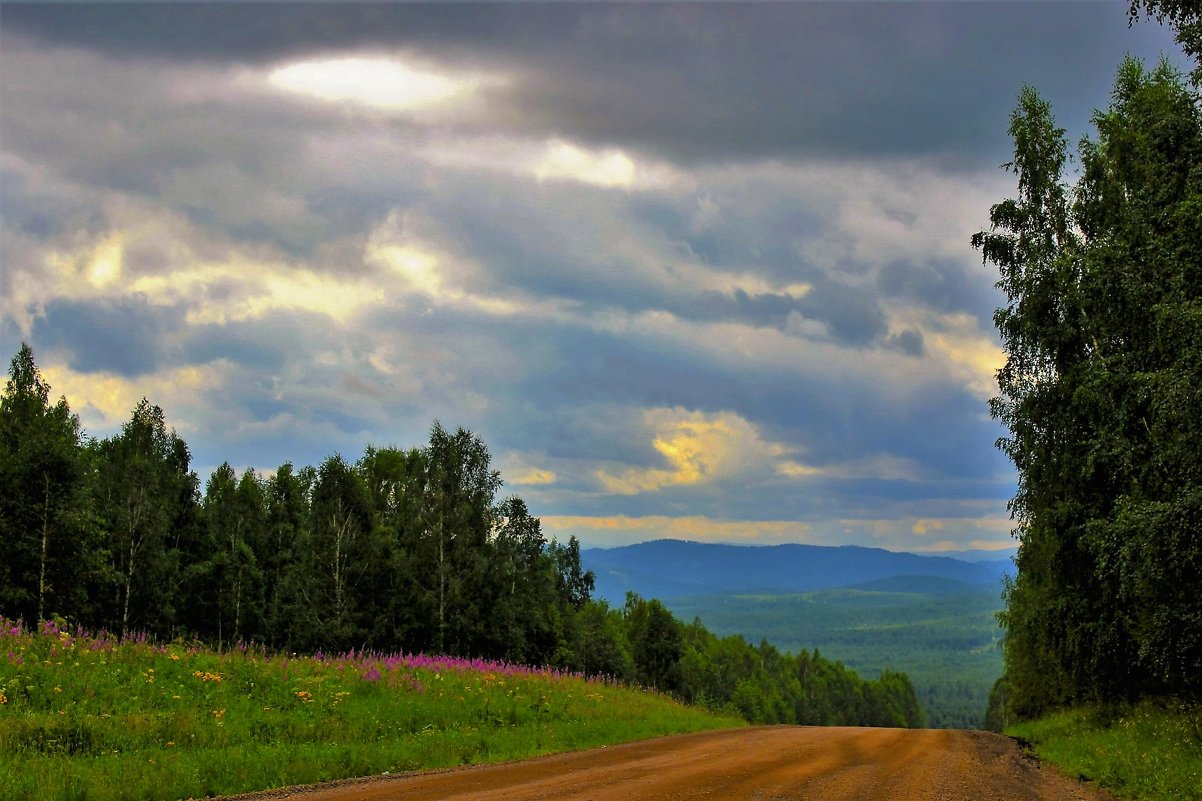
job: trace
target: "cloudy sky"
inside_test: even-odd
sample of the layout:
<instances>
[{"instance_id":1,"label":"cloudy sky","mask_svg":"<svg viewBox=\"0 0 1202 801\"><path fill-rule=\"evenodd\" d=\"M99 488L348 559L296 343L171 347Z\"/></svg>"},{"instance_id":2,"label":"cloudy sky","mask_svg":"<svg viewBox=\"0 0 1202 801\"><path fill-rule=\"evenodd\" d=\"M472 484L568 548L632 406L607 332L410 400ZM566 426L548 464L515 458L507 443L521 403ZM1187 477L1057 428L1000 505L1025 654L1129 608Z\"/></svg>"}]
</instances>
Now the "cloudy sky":
<instances>
[{"instance_id":1,"label":"cloudy sky","mask_svg":"<svg viewBox=\"0 0 1202 801\"><path fill-rule=\"evenodd\" d=\"M993 203L1014 192L1005 127L1022 83L1036 85L1074 138L1087 131L1091 109L1105 103L1119 58L1175 52L1170 31L1148 22L1128 30L1124 3L949 3L710 5L4 5L0 16L0 340L6 361L27 340L56 395L65 394L91 436L113 434L143 395L159 405L190 446L202 478L223 461L268 472L285 461L313 465L334 451L357 460L366 444L420 446L433 420L470 429L488 444L508 490L524 496L549 533L600 545L663 537L754 543L863 544L918 551L1008 547L1014 470L992 444L1001 432L986 411L1001 353L991 323L995 277L967 244Z\"/></svg>"}]
</instances>

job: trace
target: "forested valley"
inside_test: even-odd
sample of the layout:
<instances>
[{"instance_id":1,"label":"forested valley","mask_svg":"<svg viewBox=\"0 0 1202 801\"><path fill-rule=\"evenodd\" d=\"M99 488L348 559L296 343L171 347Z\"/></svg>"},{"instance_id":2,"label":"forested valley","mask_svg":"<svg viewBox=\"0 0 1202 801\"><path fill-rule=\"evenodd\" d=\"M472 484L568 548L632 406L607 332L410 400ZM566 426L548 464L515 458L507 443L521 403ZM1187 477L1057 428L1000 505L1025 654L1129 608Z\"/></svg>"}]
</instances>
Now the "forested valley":
<instances>
[{"instance_id":1,"label":"forested valley","mask_svg":"<svg viewBox=\"0 0 1202 801\"><path fill-rule=\"evenodd\" d=\"M661 602L629 594L620 609L592 597L593 575L581 567L579 543L546 541L538 519L518 496L501 496L502 480L484 443L471 432L434 423L425 446L407 449L368 447L354 463L334 454L315 467L284 464L267 476L221 464L201 487L187 443L168 425L162 410L144 399L115 436L88 439L64 397L54 403L27 344L13 359L0 406L0 615L31 622L53 618L89 629L144 634L161 641L196 639L223 649L252 641L282 652L423 652L551 666L655 688L689 702L738 713L756 723L922 726L926 720L907 675L887 671L871 682L814 652L784 653L765 642L755 647L739 636L716 637L700 623L679 622Z\"/></svg>"}]
</instances>

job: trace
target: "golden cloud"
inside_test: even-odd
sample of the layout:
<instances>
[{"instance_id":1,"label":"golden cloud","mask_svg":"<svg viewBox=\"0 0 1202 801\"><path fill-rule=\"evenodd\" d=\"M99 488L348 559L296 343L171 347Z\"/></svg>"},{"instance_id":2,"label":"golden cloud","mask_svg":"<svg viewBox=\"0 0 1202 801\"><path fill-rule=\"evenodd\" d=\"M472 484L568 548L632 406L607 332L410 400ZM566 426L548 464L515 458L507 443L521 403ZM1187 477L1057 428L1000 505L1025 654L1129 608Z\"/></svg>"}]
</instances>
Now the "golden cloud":
<instances>
[{"instance_id":1,"label":"golden cloud","mask_svg":"<svg viewBox=\"0 0 1202 801\"><path fill-rule=\"evenodd\" d=\"M647 516L635 517L619 515L615 516L541 516L541 520L544 530L553 535L583 535L587 538L633 542L667 538L711 542L779 543L801 541L812 528L807 524L795 521L735 521L719 520L703 516Z\"/></svg>"},{"instance_id":2,"label":"golden cloud","mask_svg":"<svg viewBox=\"0 0 1202 801\"><path fill-rule=\"evenodd\" d=\"M540 180L566 179L607 188L629 188L634 184L638 173L636 165L631 157L619 149L589 150L564 141L556 140L549 143L543 157L533 170L534 175Z\"/></svg>"},{"instance_id":3,"label":"golden cloud","mask_svg":"<svg viewBox=\"0 0 1202 801\"><path fill-rule=\"evenodd\" d=\"M606 492L625 495L653 492L668 486L703 484L716 480L772 470L777 461L791 452L785 446L764 440L756 426L734 412L705 413L676 408L655 408L643 412L643 427L652 434L651 446L661 455L665 467L629 468L616 472L602 468L595 471L595 477ZM798 471L800 464L791 461L786 463Z\"/></svg>"},{"instance_id":4,"label":"golden cloud","mask_svg":"<svg viewBox=\"0 0 1202 801\"><path fill-rule=\"evenodd\" d=\"M180 410L192 407L199 411L204 402L200 396L206 391L223 385L229 378L230 365L222 360L203 365L189 365L131 378L108 372L78 372L61 363L51 362L39 367L55 396L65 396L72 410L80 416L81 424L88 430L114 430L129 418L132 411L144 396L167 411L169 419L182 420L181 430L187 429L187 421L199 419L199 415L179 414Z\"/></svg>"},{"instance_id":5,"label":"golden cloud","mask_svg":"<svg viewBox=\"0 0 1202 801\"><path fill-rule=\"evenodd\" d=\"M540 486L554 484L557 480L557 476L553 471L534 468L530 468L511 474L508 478L508 482L516 486Z\"/></svg>"}]
</instances>

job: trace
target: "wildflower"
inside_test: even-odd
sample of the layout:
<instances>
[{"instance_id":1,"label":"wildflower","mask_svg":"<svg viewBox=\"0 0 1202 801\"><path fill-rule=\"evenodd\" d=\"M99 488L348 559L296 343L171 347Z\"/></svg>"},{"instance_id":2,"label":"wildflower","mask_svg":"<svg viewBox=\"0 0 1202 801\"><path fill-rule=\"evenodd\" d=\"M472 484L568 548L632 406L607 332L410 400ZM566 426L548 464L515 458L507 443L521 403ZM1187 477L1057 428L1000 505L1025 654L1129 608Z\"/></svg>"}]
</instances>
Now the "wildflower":
<instances>
[{"instance_id":1,"label":"wildflower","mask_svg":"<svg viewBox=\"0 0 1202 801\"><path fill-rule=\"evenodd\" d=\"M220 683L224 678L219 674L214 674L207 671L196 671L192 674L203 682L209 682Z\"/></svg>"},{"instance_id":2,"label":"wildflower","mask_svg":"<svg viewBox=\"0 0 1202 801\"><path fill-rule=\"evenodd\" d=\"M305 690L301 690L294 693L303 703L309 703L313 701L313 698L311 693Z\"/></svg>"},{"instance_id":3,"label":"wildflower","mask_svg":"<svg viewBox=\"0 0 1202 801\"><path fill-rule=\"evenodd\" d=\"M168 741L166 744L167 747L174 747L175 744L174 741Z\"/></svg>"},{"instance_id":4,"label":"wildflower","mask_svg":"<svg viewBox=\"0 0 1202 801\"><path fill-rule=\"evenodd\" d=\"M219 720L224 717L225 713L225 709L220 709L216 710L213 710L212 713L215 719Z\"/></svg>"},{"instance_id":5,"label":"wildflower","mask_svg":"<svg viewBox=\"0 0 1202 801\"><path fill-rule=\"evenodd\" d=\"M62 688L59 686L52 687L55 694L59 694L62 692Z\"/></svg>"},{"instance_id":6,"label":"wildflower","mask_svg":"<svg viewBox=\"0 0 1202 801\"><path fill-rule=\"evenodd\" d=\"M8 703L8 699L6 695L3 691L0 691L0 705L6 704Z\"/></svg>"}]
</instances>

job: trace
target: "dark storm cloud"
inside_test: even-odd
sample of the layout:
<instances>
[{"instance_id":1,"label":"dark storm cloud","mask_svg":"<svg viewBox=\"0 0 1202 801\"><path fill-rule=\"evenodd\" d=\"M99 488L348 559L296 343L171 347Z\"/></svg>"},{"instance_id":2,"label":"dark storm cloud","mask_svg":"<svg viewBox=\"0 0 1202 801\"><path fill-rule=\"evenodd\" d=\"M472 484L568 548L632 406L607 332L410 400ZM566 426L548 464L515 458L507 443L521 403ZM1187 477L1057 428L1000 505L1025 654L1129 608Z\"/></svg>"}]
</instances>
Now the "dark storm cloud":
<instances>
[{"instance_id":1,"label":"dark storm cloud","mask_svg":"<svg viewBox=\"0 0 1202 801\"><path fill-rule=\"evenodd\" d=\"M227 3L223 2L153 3L100 3L11 5L5 8L5 25L47 41L68 43L123 56L198 62L232 62L261 64L318 51L426 42L486 49L491 40L501 48L538 43L547 35L569 36L576 23L577 11L568 7L540 6L533 17L498 4L451 3L438 6L377 3Z\"/></svg>"},{"instance_id":2,"label":"dark storm cloud","mask_svg":"<svg viewBox=\"0 0 1202 801\"><path fill-rule=\"evenodd\" d=\"M718 4L674 5L419 5L223 4L5 7L6 27L48 41L99 49L124 59L263 64L318 52L402 48L456 64L516 70L524 80L495 110L488 124L537 135L564 134L598 144L620 143L682 160L726 161L807 154L936 155L961 163L980 156L1004 159L1006 117L1021 84L1034 83L1056 102L1061 117L1079 129L1108 87L1117 60L1128 50L1149 58L1173 47L1169 31L1147 23L1128 31L1123 3L862 3Z\"/></svg>"},{"instance_id":3,"label":"dark storm cloud","mask_svg":"<svg viewBox=\"0 0 1202 801\"><path fill-rule=\"evenodd\" d=\"M801 312L805 303L790 295L764 293L752 295L743 290L730 292L709 291L691 298L679 298L677 302L667 306L670 311L685 319L737 322L757 327L769 327L782 329L786 326L790 312Z\"/></svg>"},{"instance_id":4,"label":"dark storm cloud","mask_svg":"<svg viewBox=\"0 0 1202 801\"><path fill-rule=\"evenodd\" d=\"M135 297L116 300L95 299L86 302L54 301L47 304L44 313L34 320L32 339L53 349L66 349L71 353L68 362L73 369L83 372L111 371L126 377L137 377L152 373L160 367L169 336L179 328L182 315L179 308L155 306Z\"/></svg>"},{"instance_id":5,"label":"dark storm cloud","mask_svg":"<svg viewBox=\"0 0 1202 801\"><path fill-rule=\"evenodd\" d=\"M874 292L869 289L850 286L825 279L820 277L799 304L800 309L807 317L826 323L835 339L854 345L866 345L875 341L887 331L887 325L884 313Z\"/></svg>"}]
</instances>

